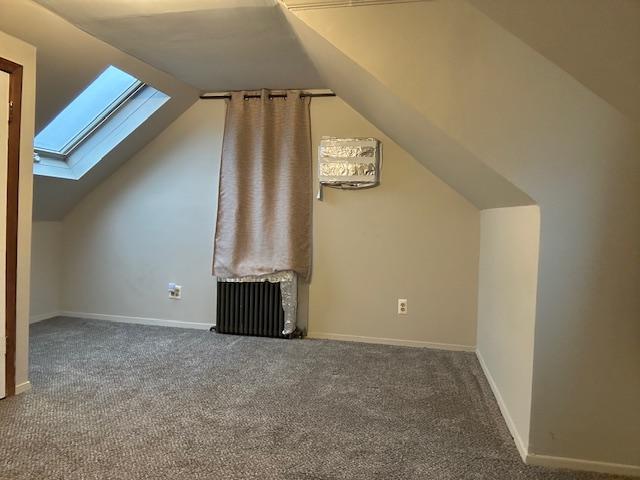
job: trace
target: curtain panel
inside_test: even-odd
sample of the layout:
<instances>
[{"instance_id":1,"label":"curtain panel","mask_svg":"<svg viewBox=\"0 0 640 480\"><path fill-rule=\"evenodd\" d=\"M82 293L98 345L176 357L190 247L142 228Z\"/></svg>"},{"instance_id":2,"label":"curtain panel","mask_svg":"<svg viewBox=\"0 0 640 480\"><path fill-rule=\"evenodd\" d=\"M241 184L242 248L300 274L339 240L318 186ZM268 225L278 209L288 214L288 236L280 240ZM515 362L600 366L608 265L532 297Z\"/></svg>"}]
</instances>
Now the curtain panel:
<instances>
[{"instance_id":1,"label":"curtain panel","mask_svg":"<svg viewBox=\"0 0 640 480\"><path fill-rule=\"evenodd\" d=\"M228 101L222 152L213 264L213 274L222 279L272 274L283 271L292 271L308 280L311 272L312 224L312 178L309 97L302 97L300 91L288 91L286 97L271 97L268 90L262 90L257 98L245 98L258 92L234 92Z\"/></svg>"}]
</instances>

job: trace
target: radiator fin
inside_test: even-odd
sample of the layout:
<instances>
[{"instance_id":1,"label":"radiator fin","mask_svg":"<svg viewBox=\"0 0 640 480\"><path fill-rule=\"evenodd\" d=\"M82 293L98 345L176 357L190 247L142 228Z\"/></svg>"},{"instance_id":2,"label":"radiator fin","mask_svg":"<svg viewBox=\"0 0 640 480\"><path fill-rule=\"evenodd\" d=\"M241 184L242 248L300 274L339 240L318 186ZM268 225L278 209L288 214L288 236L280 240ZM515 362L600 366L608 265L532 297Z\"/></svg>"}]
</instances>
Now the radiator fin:
<instances>
[{"instance_id":1,"label":"radiator fin","mask_svg":"<svg viewBox=\"0 0 640 480\"><path fill-rule=\"evenodd\" d=\"M282 307L280 284L268 282L219 282L217 284L216 331L220 333L284 338L282 332L284 328L284 311Z\"/></svg>"}]
</instances>

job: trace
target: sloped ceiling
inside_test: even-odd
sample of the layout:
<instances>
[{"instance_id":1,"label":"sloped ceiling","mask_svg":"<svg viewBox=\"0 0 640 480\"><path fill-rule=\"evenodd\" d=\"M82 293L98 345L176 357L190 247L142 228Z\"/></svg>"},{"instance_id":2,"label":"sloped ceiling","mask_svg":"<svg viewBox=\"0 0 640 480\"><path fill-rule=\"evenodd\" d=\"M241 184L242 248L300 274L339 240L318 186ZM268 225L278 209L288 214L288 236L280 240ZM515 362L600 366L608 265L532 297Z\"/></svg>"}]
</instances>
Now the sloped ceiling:
<instances>
[{"instance_id":1,"label":"sloped ceiling","mask_svg":"<svg viewBox=\"0 0 640 480\"><path fill-rule=\"evenodd\" d=\"M89 172L78 181L38 176L34 177L34 218L40 220L59 220L83 197L131 156L162 131L184 111L198 99L199 90L87 34L48 10L29 0L0 0L0 29L37 47L37 77L36 132L40 130L101 72L109 65L115 65L169 95L171 99L133 134L124 141Z\"/></svg>"},{"instance_id":2,"label":"sloped ceiling","mask_svg":"<svg viewBox=\"0 0 640 480\"><path fill-rule=\"evenodd\" d=\"M371 120L385 119L386 132L455 189L480 208L533 203L529 197L490 169L440 130L415 112L414 121L407 121L407 112L412 109L396 98L363 71L353 72L358 66L337 50L326 52L330 45L301 24L274 0L200 0L145 2L129 2L121 0L103 0L99 2L88 2L81 0L36 0L88 32L185 81L209 92L233 89L332 87ZM362 88L362 83L351 83L348 91L343 91L345 83L335 81L337 77L344 79L369 78L368 88ZM319 59L318 51L323 51L326 63L312 63L307 54ZM360 98L363 94L377 96L378 101L372 103ZM305 42L300 42L300 35L305 36Z\"/></svg>"},{"instance_id":3,"label":"sloped ceiling","mask_svg":"<svg viewBox=\"0 0 640 480\"><path fill-rule=\"evenodd\" d=\"M40 130L101 72L109 65L115 65L171 96L171 100L81 179L77 181L38 176L34 180L34 218L40 220L60 220L85 195L166 127L194 102L202 91L218 91L266 88L320 88L324 85L274 0L106 0L88 2L84 0L0 0L0 29L37 47L38 51L36 132Z\"/></svg>"},{"instance_id":4,"label":"sloped ceiling","mask_svg":"<svg viewBox=\"0 0 640 480\"><path fill-rule=\"evenodd\" d=\"M474 6L567 72L616 108L636 121L640 122L640 28L640 1L635 0L467 0Z\"/></svg>"},{"instance_id":5,"label":"sloped ceiling","mask_svg":"<svg viewBox=\"0 0 640 480\"><path fill-rule=\"evenodd\" d=\"M490 168L469 151L454 140L406 101L396 95L376 77L290 12L285 14L301 40L310 53L319 71L324 75L332 90L400 145L426 167L480 209L531 204L535 203L530 197Z\"/></svg>"},{"instance_id":6,"label":"sloped ceiling","mask_svg":"<svg viewBox=\"0 0 640 480\"><path fill-rule=\"evenodd\" d=\"M204 91L222 91L231 89L290 88L321 88L325 86L285 19L275 0L167 0L143 1L103 0L99 2L88 2L84 0L36 0L42 5L56 12L87 32L132 55Z\"/></svg>"},{"instance_id":7,"label":"sloped ceiling","mask_svg":"<svg viewBox=\"0 0 640 480\"><path fill-rule=\"evenodd\" d=\"M40 130L101 72L109 65L113 64L168 94L175 100L182 101L187 98L191 101L198 96L198 90L147 64L87 34L48 10L29 0L0 0L0 29L35 46L37 50L37 80L36 131Z\"/></svg>"},{"instance_id":8,"label":"sloped ceiling","mask_svg":"<svg viewBox=\"0 0 640 480\"><path fill-rule=\"evenodd\" d=\"M93 36L74 30L74 35L69 34L70 25L28 0L0 0L9 14L0 17L0 28L39 47L39 90L37 127L41 127L109 63L125 63L131 68L152 65L189 85L205 91L270 88L331 88L374 122L429 168L480 208L533 203L529 196L503 178L415 111L412 106L395 97L373 76L272 0L103 0L96 2L81 0L35 0L41 5L65 18ZM636 80L640 71L638 48L631 48L635 40L640 41L640 29L634 29L640 8L635 0L614 0L620 9L598 7L598 0L585 0L594 6L586 14L580 7L585 4L574 0L531 2L523 0L468 0L478 8L570 73L621 111L640 120L640 84ZM37 196L48 197L46 202L36 201L36 216L63 216L79 198L68 193L76 189L88 191L78 185L68 186L66 181L54 189L55 179L37 178L36 183ZM362 96L379 90L378 102L367 101ZM152 137L143 132L135 136L142 144ZM136 145L123 145L123 151L136 151ZM407 112L413 112L414 121L407 121ZM109 55L95 55L100 50L109 50ZM362 82L368 83L369 89L361 88Z\"/></svg>"}]
</instances>

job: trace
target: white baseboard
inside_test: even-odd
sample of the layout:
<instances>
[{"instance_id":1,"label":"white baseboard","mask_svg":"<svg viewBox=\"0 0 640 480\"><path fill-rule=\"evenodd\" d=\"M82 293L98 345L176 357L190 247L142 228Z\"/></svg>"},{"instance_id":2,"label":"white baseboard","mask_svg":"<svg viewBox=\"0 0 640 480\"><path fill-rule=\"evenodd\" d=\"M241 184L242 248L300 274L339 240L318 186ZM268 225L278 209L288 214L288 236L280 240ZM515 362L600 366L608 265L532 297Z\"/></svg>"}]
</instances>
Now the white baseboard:
<instances>
[{"instance_id":1,"label":"white baseboard","mask_svg":"<svg viewBox=\"0 0 640 480\"><path fill-rule=\"evenodd\" d=\"M27 381L22 383L15 386L15 394L17 395L28 392L31 390L31 385L29 381Z\"/></svg>"},{"instance_id":2,"label":"white baseboard","mask_svg":"<svg viewBox=\"0 0 640 480\"><path fill-rule=\"evenodd\" d=\"M53 312L36 315L31 316L29 322L31 324L37 323L42 321L62 315L62 313L58 311L57 312Z\"/></svg>"},{"instance_id":3,"label":"white baseboard","mask_svg":"<svg viewBox=\"0 0 640 480\"><path fill-rule=\"evenodd\" d=\"M530 452L526 458L525 462L530 465L585 471L618 475L633 476L640 477L640 466L602 462L564 457L559 457L543 455L537 455Z\"/></svg>"},{"instance_id":4,"label":"white baseboard","mask_svg":"<svg viewBox=\"0 0 640 480\"><path fill-rule=\"evenodd\" d=\"M60 316L77 318L101 320L119 323L127 323L134 324L158 326L182 328L193 329L208 330L214 325L203 323L178 321L178 320L159 319L153 318L102 314L81 312L65 311L60 312Z\"/></svg>"},{"instance_id":5,"label":"white baseboard","mask_svg":"<svg viewBox=\"0 0 640 480\"><path fill-rule=\"evenodd\" d=\"M496 399L503 417L513 437L517 448L525 464L553 468L560 468L574 470L632 476L640 476L640 466L628 465L594 461L564 457L559 457L544 455L538 455L528 451L528 444L524 442L516 428L515 424L497 386L480 352L476 351L477 357Z\"/></svg>"},{"instance_id":6,"label":"white baseboard","mask_svg":"<svg viewBox=\"0 0 640 480\"><path fill-rule=\"evenodd\" d=\"M454 351L461 351L474 352L476 347L472 346L431 342L384 338L359 336L318 332L309 332L306 338L317 339L323 339L344 341L366 343L380 344L426 348Z\"/></svg>"},{"instance_id":7,"label":"white baseboard","mask_svg":"<svg viewBox=\"0 0 640 480\"><path fill-rule=\"evenodd\" d=\"M476 355L486 378L490 386L495 397L503 417L512 436L522 460L526 463L528 454L528 442L524 442L518 431L505 402L499 390L497 385L490 372L480 352L476 349Z\"/></svg>"}]
</instances>

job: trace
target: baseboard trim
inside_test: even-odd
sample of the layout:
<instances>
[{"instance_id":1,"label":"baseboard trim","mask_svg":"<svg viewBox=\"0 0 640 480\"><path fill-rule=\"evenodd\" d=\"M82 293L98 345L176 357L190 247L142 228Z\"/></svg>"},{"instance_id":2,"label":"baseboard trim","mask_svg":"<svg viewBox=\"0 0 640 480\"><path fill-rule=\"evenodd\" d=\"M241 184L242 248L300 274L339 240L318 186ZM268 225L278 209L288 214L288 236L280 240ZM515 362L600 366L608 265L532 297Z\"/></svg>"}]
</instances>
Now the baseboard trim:
<instances>
[{"instance_id":1,"label":"baseboard trim","mask_svg":"<svg viewBox=\"0 0 640 480\"><path fill-rule=\"evenodd\" d=\"M497 402L503 418L509 430L523 462L527 463L528 454L528 445L524 442L517 429L505 402L479 350L476 350L476 356Z\"/></svg>"},{"instance_id":2,"label":"baseboard trim","mask_svg":"<svg viewBox=\"0 0 640 480\"><path fill-rule=\"evenodd\" d=\"M31 385L30 381L27 381L22 383L15 386L15 394L17 395L31 391Z\"/></svg>"},{"instance_id":3,"label":"baseboard trim","mask_svg":"<svg viewBox=\"0 0 640 480\"><path fill-rule=\"evenodd\" d=\"M526 463L530 465L549 467L609 474L640 477L640 466L594 461L564 457L558 457L529 453L526 458Z\"/></svg>"},{"instance_id":4,"label":"baseboard trim","mask_svg":"<svg viewBox=\"0 0 640 480\"><path fill-rule=\"evenodd\" d=\"M157 326L192 329L209 330L214 324L209 324L194 322L185 322L176 320L160 319L144 317L139 317L101 314L93 313L69 311L63 311L58 315L67 317L78 318L100 320L118 323L124 323Z\"/></svg>"},{"instance_id":5,"label":"baseboard trim","mask_svg":"<svg viewBox=\"0 0 640 480\"><path fill-rule=\"evenodd\" d=\"M62 312L56 311L57 312L53 312L36 315L31 316L29 322L31 324L37 323L48 319L57 317L62 315Z\"/></svg>"},{"instance_id":6,"label":"baseboard trim","mask_svg":"<svg viewBox=\"0 0 640 480\"><path fill-rule=\"evenodd\" d=\"M636 476L640 477L640 466L610 463L564 457L560 457L544 455L537 455L528 451L528 446L522 439L515 426L515 424L496 384L480 352L476 350L476 355L486 378L492 390L500 409L502 415L514 440L515 444L522 459L526 464L551 468L559 468L573 470L619 475Z\"/></svg>"},{"instance_id":7,"label":"baseboard trim","mask_svg":"<svg viewBox=\"0 0 640 480\"><path fill-rule=\"evenodd\" d=\"M384 338L378 337L371 337L329 333L321 332L309 332L306 338L317 339L322 339L366 343L392 345L399 346L403 346L453 351L458 351L475 352L476 346L471 346L455 344L450 344L431 342Z\"/></svg>"}]
</instances>

